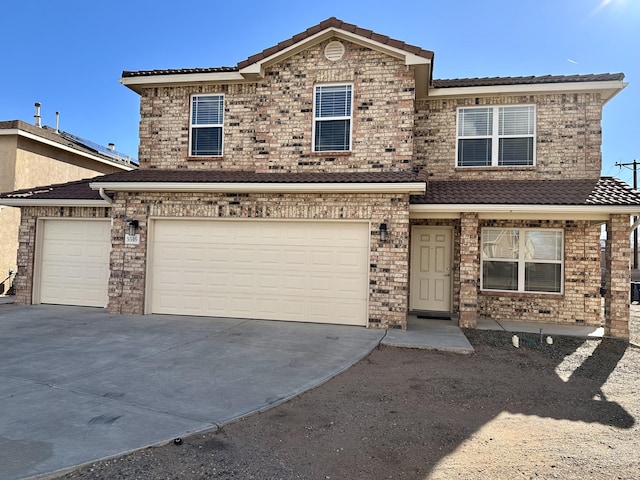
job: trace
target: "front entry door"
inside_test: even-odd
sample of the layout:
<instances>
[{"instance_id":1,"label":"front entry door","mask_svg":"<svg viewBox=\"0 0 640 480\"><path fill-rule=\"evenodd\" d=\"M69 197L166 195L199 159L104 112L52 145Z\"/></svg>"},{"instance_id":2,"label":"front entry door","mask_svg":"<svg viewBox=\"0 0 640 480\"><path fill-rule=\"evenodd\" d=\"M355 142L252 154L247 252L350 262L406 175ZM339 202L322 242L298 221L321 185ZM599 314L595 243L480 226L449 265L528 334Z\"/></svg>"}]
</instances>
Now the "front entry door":
<instances>
[{"instance_id":1,"label":"front entry door","mask_svg":"<svg viewBox=\"0 0 640 480\"><path fill-rule=\"evenodd\" d=\"M411 310L422 310L444 312L449 312L451 307L451 229L444 227L430 227L416 226L412 228L411 245L411 297L410 306Z\"/></svg>"}]
</instances>

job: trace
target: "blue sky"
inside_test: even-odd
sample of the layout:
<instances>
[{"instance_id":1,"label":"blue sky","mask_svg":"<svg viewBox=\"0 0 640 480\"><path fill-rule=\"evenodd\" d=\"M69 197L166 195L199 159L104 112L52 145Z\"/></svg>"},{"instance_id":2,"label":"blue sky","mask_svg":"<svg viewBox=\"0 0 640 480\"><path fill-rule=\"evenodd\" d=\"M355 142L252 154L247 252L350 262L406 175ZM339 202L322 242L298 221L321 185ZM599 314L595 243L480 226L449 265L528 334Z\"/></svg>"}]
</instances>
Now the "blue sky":
<instances>
[{"instance_id":1,"label":"blue sky","mask_svg":"<svg viewBox=\"0 0 640 480\"><path fill-rule=\"evenodd\" d=\"M434 78L482 77L486 76L559 75L624 72L630 85L604 107L603 132L603 175L613 175L631 183L632 170L616 168L615 163L640 160L640 0L424 0L399 2L327 0L320 2L281 1L259 2L185 0L178 2L141 0L34 0L8 3L3 6L3 49L0 87L0 120L33 121L34 102L41 101L43 124L55 125L55 111L60 111L60 129L104 145L114 141L117 150L137 158L138 138L138 96L117 82L123 70L230 66L331 16L435 52Z\"/></svg>"}]
</instances>

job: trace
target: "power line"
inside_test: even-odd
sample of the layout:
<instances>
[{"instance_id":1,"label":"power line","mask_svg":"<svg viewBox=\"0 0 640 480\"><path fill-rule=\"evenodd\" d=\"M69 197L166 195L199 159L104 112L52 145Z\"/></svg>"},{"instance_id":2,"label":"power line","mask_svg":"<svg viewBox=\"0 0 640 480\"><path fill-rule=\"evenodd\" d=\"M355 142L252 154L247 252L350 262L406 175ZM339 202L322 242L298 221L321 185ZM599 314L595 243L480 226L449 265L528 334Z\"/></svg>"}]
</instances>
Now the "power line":
<instances>
[{"instance_id":1,"label":"power line","mask_svg":"<svg viewBox=\"0 0 640 480\"><path fill-rule=\"evenodd\" d=\"M621 167L630 168L633 172L633 189L637 191L637 166L640 165L640 162L634 159L633 162L624 163L616 162L615 165ZM636 269L638 268L638 230L636 227L633 232L633 268ZM636 220L637 222L637 217L633 216L634 224Z\"/></svg>"}]
</instances>

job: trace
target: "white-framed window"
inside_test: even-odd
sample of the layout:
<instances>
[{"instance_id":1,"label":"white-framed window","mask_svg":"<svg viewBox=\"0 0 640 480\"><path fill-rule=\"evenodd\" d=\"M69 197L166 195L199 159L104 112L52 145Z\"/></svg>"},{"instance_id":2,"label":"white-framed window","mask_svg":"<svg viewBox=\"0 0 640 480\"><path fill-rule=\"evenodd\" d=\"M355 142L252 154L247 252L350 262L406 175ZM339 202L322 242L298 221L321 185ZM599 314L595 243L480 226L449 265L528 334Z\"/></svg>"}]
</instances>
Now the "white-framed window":
<instances>
[{"instance_id":1,"label":"white-framed window","mask_svg":"<svg viewBox=\"0 0 640 480\"><path fill-rule=\"evenodd\" d=\"M224 96L220 94L213 95L192 95L191 100L190 125L190 156L222 156L223 152L223 134L224 112Z\"/></svg>"},{"instance_id":2,"label":"white-framed window","mask_svg":"<svg viewBox=\"0 0 640 480\"><path fill-rule=\"evenodd\" d=\"M564 241L563 231L559 229L513 228L483 228L482 233L481 272L481 290L488 290L545 293L562 293L563 289Z\"/></svg>"},{"instance_id":3,"label":"white-framed window","mask_svg":"<svg viewBox=\"0 0 640 480\"><path fill-rule=\"evenodd\" d=\"M535 121L536 113L534 104L509 106L464 107L458 109L457 126L456 163L457 167L533 166L535 162Z\"/></svg>"},{"instance_id":4,"label":"white-framed window","mask_svg":"<svg viewBox=\"0 0 640 480\"><path fill-rule=\"evenodd\" d=\"M332 151L351 151L352 113L352 104L353 88L351 84L333 84L331 85L317 85L314 89L313 151L317 152Z\"/></svg>"}]
</instances>

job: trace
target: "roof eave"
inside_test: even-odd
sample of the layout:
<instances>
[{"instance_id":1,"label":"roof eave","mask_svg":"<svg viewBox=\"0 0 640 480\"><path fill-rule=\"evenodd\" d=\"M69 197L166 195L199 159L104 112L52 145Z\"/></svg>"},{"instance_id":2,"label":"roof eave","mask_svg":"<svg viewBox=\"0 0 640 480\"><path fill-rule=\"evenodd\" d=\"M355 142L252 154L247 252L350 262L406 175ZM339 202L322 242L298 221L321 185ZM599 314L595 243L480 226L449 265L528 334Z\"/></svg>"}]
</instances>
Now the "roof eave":
<instances>
[{"instance_id":1,"label":"roof eave","mask_svg":"<svg viewBox=\"0 0 640 480\"><path fill-rule=\"evenodd\" d=\"M108 207L112 205L105 200L75 199L41 199L25 197L20 197L18 198L0 198L0 206L17 207L36 207L41 206L64 207Z\"/></svg>"},{"instance_id":2,"label":"roof eave","mask_svg":"<svg viewBox=\"0 0 640 480\"><path fill-rule=\"evenodd\" d=\"M457 214L465 212L474 212L486 218L498 215L520 215L533 216L540 219L545 219L549 216L571 219L576 216L580 216L595 220L608 219L611 214L622 214L637 215L640 211L640 205L566 205L498 204L410 204L410 218L427 218L431 215L450 214Z\"/></svg>"},{"instance_id":3,"label":"roof eave","mask_svg":"<svg viewBox=\"0 0 640 480\"><path fill-rule=\"evenodd\" d=\"M126 77L119 78L120 83L137 93L140 94L144 88L160 87L169 85L194 84L229 83L236 83L245 82L253 80L252 76L244 75L238 72L209 72L205 73L164 74Z\"/></svg>"},{"instance_id":4,"label":"roof eave","mask_svg":"<svg viewBox=\"0 0 640 480\"><path fill-rule=\"evenodd\" d=\"M573 92L600 92L605 103L610 100L629 84L621 80L608 80L610 81L562 82L531 84L500 85L438 88L430 88L428 92L428 97L446 98L454 97L511 95Z\"/></svg>"},{"instance_id":5,"label":"roof eave","mask_svg":"<svg viewBox=\"0 0 640 480\"><path fill-rule=\"evenodd\" d=\"M102 188L106 191L141 192L200 192L223 193L367 193L381 193L424 194L426 186L425 182L347 183L264 183L220 182L197 183L189 182L93 182L88 185L94 190Z\"/></svg>"},{"instance_id":6,"label":"roof eave","mask_svg":"<svg viewBox=\"0 0 640 480\"><path fill-rule=\"evenodd\" d=\"M19 136L65 151L70 152L76 155L84 157L103 164L119 168L125 171L130 171L138 168L132 164L121 163L96 155L50 140L20 129L7 129L5 130L0 130L0 135L12 135Z\"/></svg>"}]
</instances>

